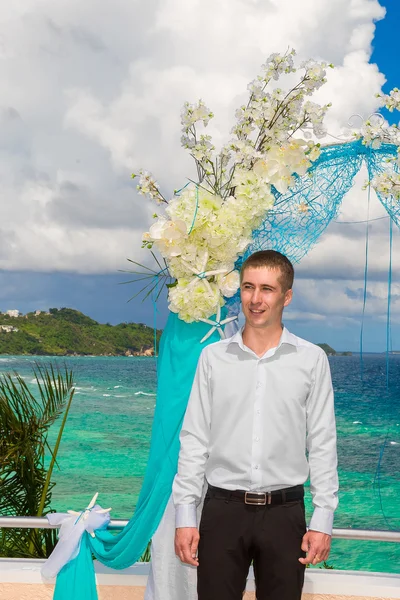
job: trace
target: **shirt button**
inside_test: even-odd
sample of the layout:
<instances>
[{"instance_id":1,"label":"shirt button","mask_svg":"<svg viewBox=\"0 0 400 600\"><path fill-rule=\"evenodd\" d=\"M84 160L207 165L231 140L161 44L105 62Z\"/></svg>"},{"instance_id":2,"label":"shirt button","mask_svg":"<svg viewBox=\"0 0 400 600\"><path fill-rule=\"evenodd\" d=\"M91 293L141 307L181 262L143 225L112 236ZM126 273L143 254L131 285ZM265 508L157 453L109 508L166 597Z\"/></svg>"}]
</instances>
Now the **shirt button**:
<instances>
[{"instance_id":1,"label":"shirt button","mask_svg":"<svg viewBox=\"0 0 400 600\"><path fill-rule=\"evenodd\" d=\"M258 409L256 412L257 415L259 415L261 411Z\"/></svg>"},{"instance_id":2,"label":"shirt button","mask_svg":"<svg viewBox=\"0 0 400 600\"><path fill-rule=\"evenodd\" d=\"M257 435L255 438L256 443L257 442L259 441L259 437Z\"/></svg>"},{"instance_id":3,"label":"shirt button","mask_svg":"<svg viewBox=\"0 0 400 600\"><path fill-rule=\"evenodd\" d=\"M256 388L259 389L260 389L262 385L261 382L257 382Z\"/></svg>"},{"instance_id":4,"label":"shirt button","mask_svg":"<svg viewBox=\"0 0 400 600\"><path fill-rule=\"evenodd\" d=\"M259 465L255 465L255 469L258 470L259 469Z\"/></svg>"}]
</instances>

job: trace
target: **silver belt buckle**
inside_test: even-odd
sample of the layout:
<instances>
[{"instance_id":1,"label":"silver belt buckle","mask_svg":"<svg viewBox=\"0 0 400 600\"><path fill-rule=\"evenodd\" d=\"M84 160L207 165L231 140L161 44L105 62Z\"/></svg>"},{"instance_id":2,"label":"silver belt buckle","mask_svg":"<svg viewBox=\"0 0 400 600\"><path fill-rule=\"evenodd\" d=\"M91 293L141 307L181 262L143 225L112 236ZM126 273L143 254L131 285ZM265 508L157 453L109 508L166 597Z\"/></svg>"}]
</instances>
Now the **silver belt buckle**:
<instances>
[{"instance_id":1,"label":"silver belt buckle","mask_svg":"<svg viewBox=\"0 0 400 600\"><path fill-rule=\"evenodd\" d=\"M245 504L252 505L270 505L272 500L271 497L271 492L265 493L249 492L245 492ZM256 497L249 497L250 493L253 496L258 496Z\"/></svg>"}]
</instances>

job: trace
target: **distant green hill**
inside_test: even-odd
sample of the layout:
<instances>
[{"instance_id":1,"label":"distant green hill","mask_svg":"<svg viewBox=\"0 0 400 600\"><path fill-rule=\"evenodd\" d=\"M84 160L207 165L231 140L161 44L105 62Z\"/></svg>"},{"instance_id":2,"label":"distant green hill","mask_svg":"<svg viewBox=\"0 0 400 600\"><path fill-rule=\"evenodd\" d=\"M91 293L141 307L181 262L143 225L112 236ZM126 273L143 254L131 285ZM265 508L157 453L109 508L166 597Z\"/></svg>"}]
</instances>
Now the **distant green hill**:
<instances>
[{"instance_id":1,"label":"distant green hill","mask_svg":"<svg viewBox=\"0 0 400 600\"><path fill-rule=\"evenodd\" d=\"M327 355L336 355L336 351L326 343L319 343L321 344L316 344L325 351Z\"/></svg>"},{"instance_id":2,"label":"distant green hill","mask_svg":"<svg viewBox=\"0 0 400 600\"><path fill-rule=\"evenodd\" d=\"M118 355L141 354L151 355L154 345L154 332L152 328L143 324L129 323L123 323L113 326L109 324L101 324L80 312L69 308L53 309L48 314L44 313L39 314L31 313L16 318L0 313L0 354L73 355ZM11 326L19 331L5 331ZM157 331L157 339L161 336L161 331Z\"/></svg>"},{"instance_id":3,"label":"distant green hill","mask_svg":"<svg viewBox=\"0 0 400 600\"><path fill-rule=\"evenodd\" d=\"M346 356L350 356L353 354L352 353L348 351L344 352L336 352L332 347L325 343L319 343L321 344L316 344L320 347L325 351L328 356L333 355Z\"/></svg>"}]
</instances>

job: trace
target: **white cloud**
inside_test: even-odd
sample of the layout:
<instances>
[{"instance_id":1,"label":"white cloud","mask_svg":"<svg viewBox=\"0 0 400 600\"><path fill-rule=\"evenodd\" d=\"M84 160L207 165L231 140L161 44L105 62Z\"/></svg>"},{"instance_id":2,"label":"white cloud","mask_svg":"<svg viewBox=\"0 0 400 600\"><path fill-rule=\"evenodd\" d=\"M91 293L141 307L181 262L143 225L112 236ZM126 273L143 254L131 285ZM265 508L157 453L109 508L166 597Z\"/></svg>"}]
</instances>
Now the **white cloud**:
<instances>
[{"instance_id":1,"label":"white cloud","mask_svg":"<svg viewBox=\"0 0 400 600\"><path fill-rule=\"evenodd\" d=\"M377 108L375 96L385 78L369 60L375 20L383 18L384 10L376 0L225 0L168 0L147 2L116 0L112 6L103 0L61 0L55 3L48 0L21 0L3 8L0 18L0 73L3 83L0 113L2 132L0 143L0 177L2 192L0 207L0 268L44 271L111 272L125 268L127 255L143 262L144 251L140 251L140 234L150 223L152 207L136 195L129 173L141 166L152 169L168 194L193 174L192 164L179 145L180 132L179 115L182 102L202 97L217 115L211 130L218 144L229 135L235 107L240 103L249 82L269 53L295 46L301 59L311 56L337 64L336 69L329 72L329 82L320 92L320 100L334 103L328 121L330 131L336 135L354 112L366 116ZM308 303L309 320L319 320L323 314L353 316L355 301L347 297L344 289L358 289L362 283L364 252L362 226L332 225L322 240L298 268L299 293ZM387 262L382 250L385 238L384 221L376 221L372 229L370 265L375 279L383 278ZM362 177L346 202L340 219L359 220L365 218L365 193L360 192ZM322 277L332 283L307 283L310 277ZM377 299L375 309L381 312L381 300ZM332 282L337 276L349 281Z\"/></svg>"},{"instance_id":2,"label":"white cloud","mask_svg":"<svg viewBox=\"0 0 400 600\"><path fill-rule=\"evenodd\" d=\"M342 281L343 285L338 285L338 281L329 279L322 280L304 279L296 282L295 293L298 297L296 305L306 306L310 313L317 315L323 314L328 317L340 317L359 318L362 314L364 291L364 280L352 280ZM367 289L367 295L366 314L385 314L387 307L387 282L369 282ZM400 315L400 284L392 284L392 290L391 303L393 315Z\"/></svg>"}]
</instances>

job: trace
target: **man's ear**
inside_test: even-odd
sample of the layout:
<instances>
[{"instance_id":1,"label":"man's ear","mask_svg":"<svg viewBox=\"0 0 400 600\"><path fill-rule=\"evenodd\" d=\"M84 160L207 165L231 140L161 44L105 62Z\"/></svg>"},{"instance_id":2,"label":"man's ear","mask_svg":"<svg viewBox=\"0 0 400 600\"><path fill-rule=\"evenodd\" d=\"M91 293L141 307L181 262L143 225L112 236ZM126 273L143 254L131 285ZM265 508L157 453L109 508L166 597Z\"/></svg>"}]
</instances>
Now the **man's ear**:
<instances>
[{"instance_id":1,"label":"man's ear","mask_svg":"<svg viewBox=\"0 0 400 600\"><path fill-rule=\"evenodd\" d=\"M290 289L286 291L285 296L284 307L288 306L291 302L292 301L293 293L292 289Z\"/></svg>"}]
</instances>

